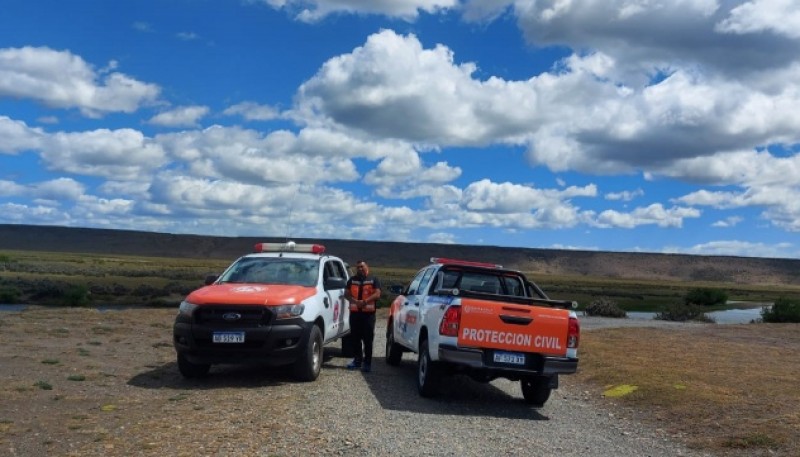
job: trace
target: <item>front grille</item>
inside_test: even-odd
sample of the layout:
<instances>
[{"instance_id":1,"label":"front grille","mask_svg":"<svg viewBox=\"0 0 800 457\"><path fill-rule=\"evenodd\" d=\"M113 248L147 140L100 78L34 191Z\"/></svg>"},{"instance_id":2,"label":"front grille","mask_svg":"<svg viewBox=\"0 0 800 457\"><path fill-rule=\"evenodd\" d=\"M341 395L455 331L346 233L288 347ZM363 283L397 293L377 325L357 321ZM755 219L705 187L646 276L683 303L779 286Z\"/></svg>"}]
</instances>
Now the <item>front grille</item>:
<instances>
[{"instance_id":1,"label":"front grille","mask_svg":"<svg viewBox=\"0 0 800 457\"><path fill-rule=\"evenodd\" d=\"M197 309L194 314L195 323L220 329L229 328L237 328L241 329L250 328L256 328L269 326L274 318L274 314L269 309L265 307L217 305L219 306L204 306ZM224 319L225 315L237 314L241 317L234 320Z\"/></svg>"}]
</instances>

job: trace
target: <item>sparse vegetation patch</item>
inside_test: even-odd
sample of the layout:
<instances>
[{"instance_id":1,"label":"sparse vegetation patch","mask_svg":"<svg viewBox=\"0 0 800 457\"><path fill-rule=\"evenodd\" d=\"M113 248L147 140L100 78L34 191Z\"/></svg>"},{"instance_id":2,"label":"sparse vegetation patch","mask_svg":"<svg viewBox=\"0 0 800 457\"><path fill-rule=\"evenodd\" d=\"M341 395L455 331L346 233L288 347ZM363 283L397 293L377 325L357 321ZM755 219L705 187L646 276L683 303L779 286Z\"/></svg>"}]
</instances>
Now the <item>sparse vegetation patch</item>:
<instances>
[{"instance_id":1,"label":"sparse vegetation patch","mask_svg":"<svg viewBox=\"0 0 800 457\"><path fill-rule=\"evenodd\" d=\"M620 318L628 317L626 311L620 308L616 302L606 298L599 298L590 303L584 310L585 314L591 316L596 316Z\"/></svg>"},{"instance_id":2,"label":"sparse vegetation patch","mask_svg":"<svg viewBox=\"0 0 800 457\"><path fill-rule=\"evenodd\" d=\"M728 293L723 290L714 288L695 288L688 291L684 298L684 303L687 305L697 305L707 307L724 304L728 301Z\"/></svg>"},{"instance_id":3,"label":"sparse vegetation patch","mask_svg":"<svg viewBox=\"0 0 800 457\"><path fill-rule=\"evenodd\" d=\"M673 304L666 307L663 311L656 313L654 318L658 320L675 321L681 322L688 321L708 322L709 323L713 322L713 320L705 314L706 309L694 304Z\"/></svg>"}]
</instances>

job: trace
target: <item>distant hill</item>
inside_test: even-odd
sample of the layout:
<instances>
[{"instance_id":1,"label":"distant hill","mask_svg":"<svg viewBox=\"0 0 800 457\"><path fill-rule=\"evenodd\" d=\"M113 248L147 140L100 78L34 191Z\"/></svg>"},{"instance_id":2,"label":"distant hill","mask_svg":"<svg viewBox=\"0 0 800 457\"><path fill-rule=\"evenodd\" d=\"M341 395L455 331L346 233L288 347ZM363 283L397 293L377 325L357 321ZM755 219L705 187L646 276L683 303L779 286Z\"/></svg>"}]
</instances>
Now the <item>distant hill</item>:
<instances>
[{"instance_id":1,"label":"distant hill","mask_svg":"<svg viewBox=\"0 0 800 457\"><path fill-rule=\"evenodd\" d=\"M800 285L800 259L776 259L721 256L696 256L688 255L564 250L440 244L321 239L311 240L296 238L295 242L310 242L324 244L329 252L340 256L350 263L362 258L377 267L418 268L428 263L431 257L446 257L490 262L540 275L565 275L629 279L726 282L744 284ZM233 259L251 250L256 242L285 241L285 238L263 237L225 237L171 234L120 230L0 224L0 250L22 250L172 257Z\"/></svg>"}]
</instances>

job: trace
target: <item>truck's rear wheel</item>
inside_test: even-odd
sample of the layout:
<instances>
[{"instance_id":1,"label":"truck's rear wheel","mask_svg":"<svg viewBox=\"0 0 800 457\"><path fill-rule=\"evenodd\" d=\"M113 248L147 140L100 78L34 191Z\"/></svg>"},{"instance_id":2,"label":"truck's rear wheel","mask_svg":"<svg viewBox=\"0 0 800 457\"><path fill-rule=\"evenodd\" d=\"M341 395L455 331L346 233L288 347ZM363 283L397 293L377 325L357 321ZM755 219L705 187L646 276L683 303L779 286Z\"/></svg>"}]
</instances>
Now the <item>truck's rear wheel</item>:
<instances>
[{"instance_id":1,"label":"truck's rear wheel","mask_svg":"<svg viewBox=\"0 0 800 457\"><path fill-rule=\"evenodd\" d=\"M177 358L177 362L180 373L187 378L195 378L204 376L210 371L210 364L198 364L190 362L184 354L178 352Z\"/></svg>"},{"instance_id":2,"label":"truck's rear wheel","mask_svg":"<svg viewBox=\"0 0 800 457\"><path fill-rule=\"evenodd\" d=\"M402 356L402 348L399 344L394 341L393 332L393 324L394 323L390 322L387 328L386 339L386 364L393 366L397 366L400 364Z\"/></svg>"},{"instance_id":3,"label":"truck's rear wheel","mask_svg":"<svg viewBox=\"0 0 800 457\"><path fill-rule=\"evenodd\" d=\"M296 379L305 382L315 381L320 374L323 356L323 349L322 336L318 326L314 325L310 330L308 340L305 348L296 362L294 366L294 374Z\"/></svg>"},{"instance_id":4,"label":"truck's rear wheel","mask_svg":"<svg viewBox=\"0 0 800 457\"><path fill-rule=\"evenodd\" d=\"M431 360L429 352L428 340L423 340L420 345L420 350L418 360L418 369L417 382L419 394L423 397L432 397L436 395L441 376L440 368L438 363Z\"/></svg>"},{"instance_id":5,"label":"truck's rear wheel","mask_svg":"<svg viewBox=\"0 0 800 457\"><path fill-rule=\"evenodd\" d=\"M537 407L541 407L546 403L550 396L551 392L550 382L549 378L543 376L537 377L525 378L520 381L523 396L526 403Z\"/></svg>"}]
</instances>

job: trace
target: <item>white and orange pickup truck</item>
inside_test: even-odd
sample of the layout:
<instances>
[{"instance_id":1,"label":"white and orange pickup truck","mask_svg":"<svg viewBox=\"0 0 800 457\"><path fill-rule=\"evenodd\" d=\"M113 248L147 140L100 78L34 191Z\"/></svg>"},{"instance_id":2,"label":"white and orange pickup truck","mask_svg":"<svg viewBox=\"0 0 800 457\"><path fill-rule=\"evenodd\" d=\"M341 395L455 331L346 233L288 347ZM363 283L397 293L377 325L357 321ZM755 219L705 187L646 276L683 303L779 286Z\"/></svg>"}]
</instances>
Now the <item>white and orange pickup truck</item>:
<instances>
[{"instance_id":1,"label":"white and orange pickup truck","mask_svg":"<svg viewBox=\"0 0 800 457\"><path fill-rule=\"evenodd\" d=\"M285 243L257 243L253 253L240 257L219 276L206 277L205 286L189 294L180 305L173 328L173 343L177 353L177 364L181 374L188 378L206 376L212 364L255 363L273 365L291 365L296 378L302 381L314 381L320 373L323 357L323 346L349 334L349 313L344 291L349 276L345 263L339 258L325 253L325 247L318 244L296 244L292 241Z\"/></svg>"},{"instance_id":2,"label":"white and orange pickup truck","mask_svg":"<svg viewBox=\"0 0 800 457\"><path fill-rule=\"evenodd\" d=\"M386 360L389 365L399 365L404 352L417 353L417 384L420 395L428 397L438 394L442 377L448 374L463 373L480 382L489 382L499 377L520 382L523 398L529 404L540 408L549 399L551 390L558 388L558 375L576 373L578 364L577 352L580 330L574 302L549 299L545 293L522 273L493 264L432 257L430 265L420 270L407 286L395 286L389 289L399 294L392 303L388 318L386 336Z\"/></svg>"}]
</instances>

